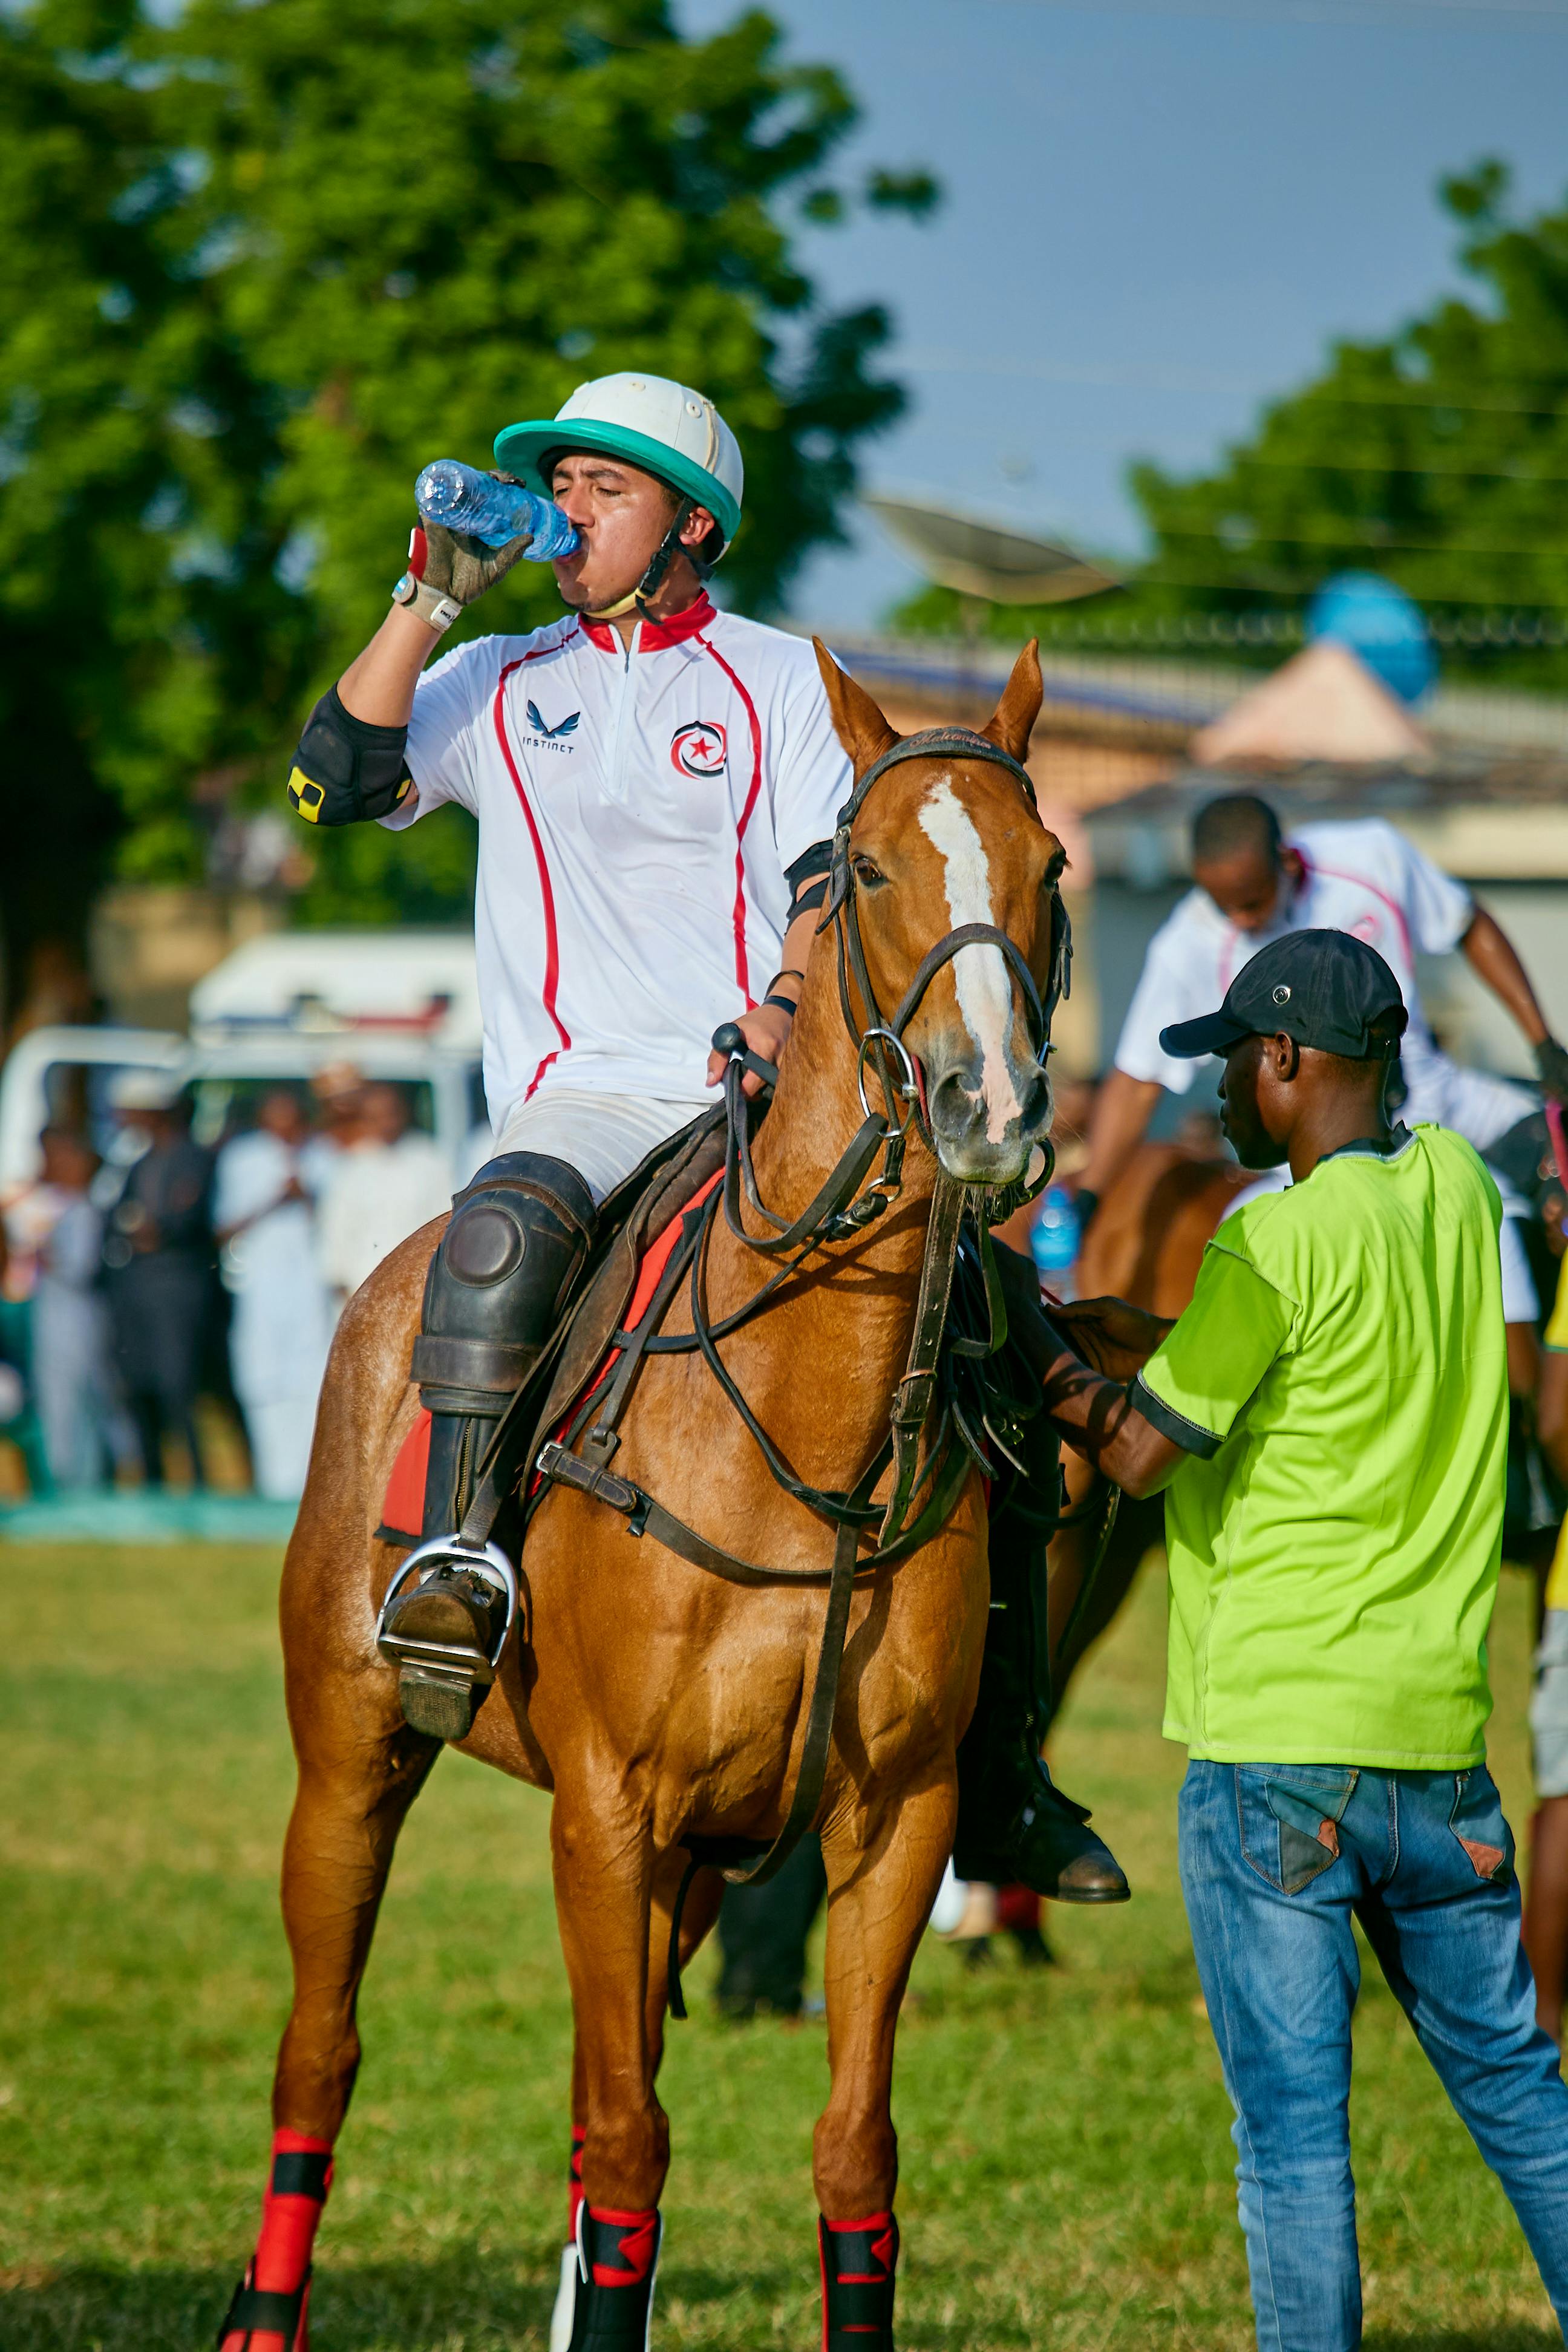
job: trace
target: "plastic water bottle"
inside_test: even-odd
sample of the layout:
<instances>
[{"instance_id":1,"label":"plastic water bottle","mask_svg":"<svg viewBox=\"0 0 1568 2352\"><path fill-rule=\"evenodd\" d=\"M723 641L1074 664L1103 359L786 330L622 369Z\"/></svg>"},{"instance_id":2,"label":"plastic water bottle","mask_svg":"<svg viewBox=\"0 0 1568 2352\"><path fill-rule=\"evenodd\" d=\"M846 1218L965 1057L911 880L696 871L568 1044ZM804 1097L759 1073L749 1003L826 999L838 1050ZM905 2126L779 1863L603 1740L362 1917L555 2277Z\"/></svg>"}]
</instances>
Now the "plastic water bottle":
<instances>
[{"instance_id":1,"label":"plastic water bottle","mask_svg":"<svg viewBox=\"0 0 1568 2352\"><path fill-rule=\"evenodd\" d=\"M1030 1235L1031 1252L1039 1278L1059 1297L1071 1296L1071 1286L1066 1278L1077 1263L1080 1244L1080 1223L1074 1196L1064 1185L1053 1184L1047 1190Z\"/></svg>"},{"instance_id":2,"label":"plastic water bottle","mask_svg":"<svg viewBox=\"0 0 1568 2352\"><path fill-rule=\"evenodd\" d=\"M427 465L416 480L415 494L419 514L425 520L500 549L524 533L532 534L525 554L530 561L545 562L574 552L580 544L580 535L561 509L550 500L521 486L505 482L456 459L444 459Z\"/></svg>"}]
</instances>

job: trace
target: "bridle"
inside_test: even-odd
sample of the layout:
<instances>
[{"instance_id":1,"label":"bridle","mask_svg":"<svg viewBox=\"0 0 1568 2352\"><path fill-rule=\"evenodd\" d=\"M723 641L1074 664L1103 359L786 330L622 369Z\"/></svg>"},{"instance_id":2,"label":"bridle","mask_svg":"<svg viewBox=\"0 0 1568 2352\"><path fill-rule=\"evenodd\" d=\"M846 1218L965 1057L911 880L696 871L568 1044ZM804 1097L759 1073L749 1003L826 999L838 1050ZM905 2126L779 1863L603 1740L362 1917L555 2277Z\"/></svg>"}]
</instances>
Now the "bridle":
<instances>
[{"instance_id":1,"label":"bridle","mask_svg":"<svg viewBox=\"0 0 1568 2352\"><path fill-rule=\"evenodd\" d=\"M731 1232L753 1250L771 1254L847 1237L881 1215L899 1192L908 1136L916 1124L935 1156L921 1071L903 1036L937 974L968 946L990 946L999 950L1024 999L1032 1050L1042 1062L1051 1050L1050 1027L1058 1002L1070 992L1071 929L1058 879L1051 880L1051 960L1044 999L1017 942L997 926L975 923L955 927L922 956L890 1019L884 1019L870 975L863 943L851 845L854 824L873 785L893 767L912 760L952 758L1000 766L1016 779L1037 816L1038 801L1025 766L986 736L964 728L937 728L903 739L880 755L861 775L836 820L826 898L817 933L833 927L840 1005L847 1031L858 1055L858 1083L865 1121L808 1208L794 1222L779 1218L762 1201L752 1167L749 1126L740 1083L748 1070L771 1085L777 1072L750 1053L734 1024L715 1034L715 1047L731 1055L725 1078L729 1134L723 1209ZM1044 1187L1055 1162L1046 1146L1043 1168L1029 1183L1011 1188L988 1222L997 1223ZM773 1228L773 1236L758 1237L746 1230L738 1203L742 1182L752 1212ZM875 1062L886 1115L872 1112L865 1092L868 1060ZM860 1186L879 1152L882 1172L862 1193ZM865 1018L857 1020L851 991L858 994Z\"/></svg>"},{"instance_id":2,"label":"bridle","mask_svg":"<svg viewBox=\"0 0 1568 2352\"><path fill-rule=\"evenodd\" d=\"M742 1085L748 1071L772 1087L778 1070L751 1051L734 1024L715 1033L714 1046L728 1055L724 1084L726 1145L721 1186L682 1219L682 1233L637 1329L615 1333L616 1369L536 1459L544 1480L573 1486L624 1515L629 1534L648 1535L695 1566L742 1585L827 1584L827 1608L795 1789L783 1829L756 1861L756 1841L685 1840L691 1859L680 1896L703 1862L741 1884L771 1878L812 1823L822 1798L851 1598L857 1582L933 1538L950 1517L975 1461L992 1470L965 1417L944 1403L931 1426L963 1221L972 1216L989 1326L986 1337L952 1339L950 1353L977 1360L996 1355L1007 1337L988 1227L1044 1186L1054 1160L1047 1144L1033 1181L1002 1190L967 1186L939 1167L924 1244L910 1354L890 1406L889 1433L849 1490L822 1490L800 1479L778 1451L722 1360L718 1343L758 1315L819 1247L858 1236L899 1195L908 1137L917 1125L935 1154L920 1069L903 1036L936 975L967 946L997 948L1022 995L1035 1055L1045 1057L1055 1007L1070 987L1070 929L1057 878L1051 877L1052 961L1043 998L1018 945L995 925L971 923L949 930L922 958L890 1018L882 1016L864 952L851 849L854 824L872 787L898 763L948 757L1000 766L1016 780L1037 815L1035 790L1024 766L987 737L963 728L929 729L892 745L861 774L837 817L820 933L834 927L841 1006L856 1062L863 1122L811 1202L792 1221L773 1213L760 1197L750 1148L752 1112ZM617 1426L649 1355L700 1352L755 1442L780 1488L837 1528L832 1569L771 1569L712 1543L609 1465L621 1442ZM720 1207L730 1229L750 1249L782 1262L748 1302L719 1321L708 1316L706 1266ZM666 1337L659 1328L681 1281L688 1282L691 1331ZM670 2009L683 2014L673 1926ZM868 1068L875 1068L886 1108L873 1111L867 1095ZM885 1505L872 1499L890 1464L892 1486ZM770 1232L749 1232L742 1210L744 1202ZM880 1522L875 1549L861 1553L863 1536Z\"/></svg>"},{"instance_id":3,"label":"bridle","mask_svg":"<svg viewBox=\"0 0 1568 2352\"><path fill-rule=\"evenodd\" d=\"M873 785L895 766L915 759L952 758L1000 766L1017 781L1032 811L1038 816L1034 785L1024 765L977 730L942 728L922 730L892 745L867 769L838 814L832 848L828 896L819 930L836 925L841 1007L853 1043L858 1034L849 995L850 973L872 1026L900 1039L937 972L968 945L995 946L1019 984L1029 1016L1031 1043L1037 1055L1048 1050L1050 1023L1058 1002L1070 988L1070 929L1057 882L1052 881L1052 962L1044 1003L1024 954L1008 934L994 926L973 924L958 927L935 944L920 962L890 1022L883 1024L866 961L860 931L851 841L854 824Z\"/></svg>"}]
</instances>

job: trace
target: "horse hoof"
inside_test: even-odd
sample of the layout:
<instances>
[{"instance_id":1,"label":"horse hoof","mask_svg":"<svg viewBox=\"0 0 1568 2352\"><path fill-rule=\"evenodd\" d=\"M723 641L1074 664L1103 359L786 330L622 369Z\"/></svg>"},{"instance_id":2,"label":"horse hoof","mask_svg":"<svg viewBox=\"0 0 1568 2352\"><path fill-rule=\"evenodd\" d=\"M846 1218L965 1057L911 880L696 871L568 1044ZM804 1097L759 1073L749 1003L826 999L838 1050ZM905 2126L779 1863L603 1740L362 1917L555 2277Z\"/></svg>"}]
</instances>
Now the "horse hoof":
<instances>
[{"instance_id":1,"label":"horse hoof","mask_svg":"<svg viewBox=\"0 0 1568 2352\"><path fill-rule=\"evenodd\" d=\"M461 1666L437 1666L427 1664L405 1664L399 1676L399 1699L405 1723L417 1733L444 1741L460 1741L470 1732L485 1694L485 1686L476 1686L471 1670L466 1673Z\"/></svg>"}]
</instances>

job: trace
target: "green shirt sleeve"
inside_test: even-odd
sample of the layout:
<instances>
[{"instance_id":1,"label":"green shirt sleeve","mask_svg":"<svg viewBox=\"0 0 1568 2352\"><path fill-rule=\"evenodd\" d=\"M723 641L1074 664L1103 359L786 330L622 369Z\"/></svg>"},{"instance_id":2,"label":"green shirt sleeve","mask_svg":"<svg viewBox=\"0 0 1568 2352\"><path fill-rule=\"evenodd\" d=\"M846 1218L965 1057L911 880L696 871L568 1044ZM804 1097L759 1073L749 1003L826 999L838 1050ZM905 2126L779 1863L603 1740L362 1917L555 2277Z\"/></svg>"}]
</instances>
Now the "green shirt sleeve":
<instances>
[{"instance_id":1,"label":"green shirt sleeve","mask_svg":"<svg viewBox=\"0 0 1568 2352\"><path fill-rule=\"evenodd\" d=\"M1295 1303L1260 1275L1248 1260L1219 1242L1211 1242L1205 1252L1192 1301L1133 1383L1132 1402L1163 1433L1192 1454L1211 1456L1230 1433L1272 1362L1289 1345L1297 1312Z\"/></svg>"}]
</instances>

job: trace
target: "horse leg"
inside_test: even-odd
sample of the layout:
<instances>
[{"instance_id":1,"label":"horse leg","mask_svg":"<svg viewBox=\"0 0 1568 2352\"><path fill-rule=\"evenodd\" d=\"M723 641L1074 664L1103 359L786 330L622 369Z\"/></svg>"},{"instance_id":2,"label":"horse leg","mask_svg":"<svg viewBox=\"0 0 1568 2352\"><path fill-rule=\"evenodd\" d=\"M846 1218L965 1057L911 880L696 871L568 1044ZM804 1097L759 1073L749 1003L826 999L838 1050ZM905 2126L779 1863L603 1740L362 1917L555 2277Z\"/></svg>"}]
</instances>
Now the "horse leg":
<instances>
[{"instance_id":1,"label":"horse leg","mask_svg":"<svg viewBox=\"0 0 1568 2352\"><path fill-rule=\"evenodd\" d=\"M641 2352L649 2325L661 2230L658 2204L668 2165L668 2126L654 2088L655 2048L648 2032L649 1949L657 1861L648 1813L618 1790L607 1804L588 1787L558 1770L552 1837L560 1933L573 1998L576 2046L574 2074L584 2104L575 2120L584 2128L582 2197L577 2208L572 2352Z\"/></svg>"},{"instance_id":2,"label":"horse leg","mask_svg":"<svg viewBox=\"0 0 1568 2352\"><path fill-rule=\"evenodd\" d=\"M305 1695L290 1687L300 1778L284 1851L281 1906L293 1963L294 1996L279 2057L273 2093L274 2137L260 2239L219 2334L220 2352L306 2352L311 2247L331 2175L331 2154L351 2095L361 2053L354 2010L401 1823L439 1750L439 1744L412 1733L401 1723L390 1678L341 1677Z\"/></svg>"},{"instance_id":3,"label":"horse leg","mask_svg":"<svg viewBox=\"0 0 1568 2352\"><path fill-rule=\"evenodd\" d=\"M583 2200L583 2162L586 2137L587 2072L582 2036L574 2038L572 2095L572 2139L568 2185L568 2238L562 2255L561 2276L549 2334L549 2352L568 2352L572 2344L579 2274L578 2210ZM684 1855L679 1851L656 1862L650 1896L645 2023L651 2074L656 2077L662 2058L668 1995L670 1925L684 1870ZM723 1883L716 1872L703 1870L695 1875L681 1911L679 1948L679 1966L683 1971L718 1917Z\"/></svg>"},{"instance_id":4,"label":"horse leg","mask_svg":"<svg viewBox=\"0 0 1568 2352\"><path fill-rule=\"evenodd\" d=\"M832 2090L814 2137L814 2179L819 2203L819 2242L824 2303L824 2352L893 2352L892 2315L899 2235L892 2211L897 2176L897 2142L889 2108L896 2022L914 1953L952 1847L957 1809L952 1768L902 1790L882 1811L867 1843L862 1824L829 1824L822 1832L828 1902L825 1979Z\"/></svg>"}]
</instances>

